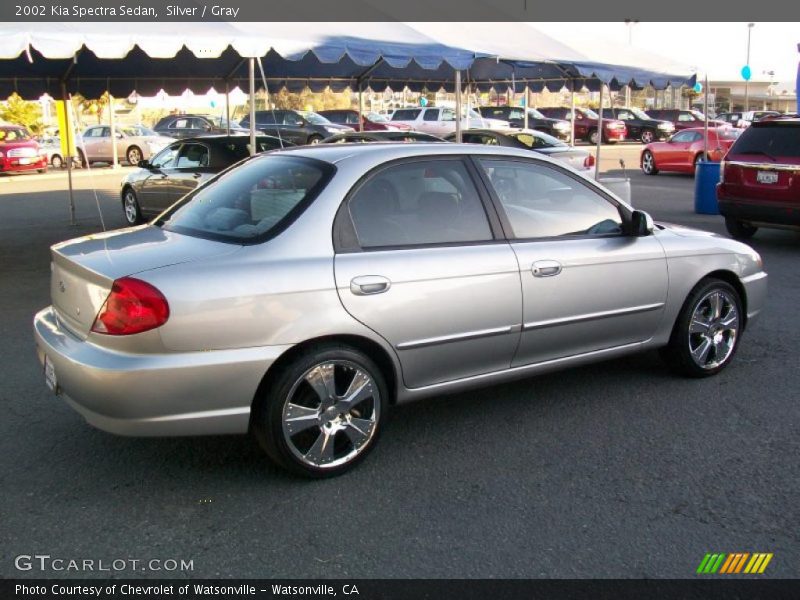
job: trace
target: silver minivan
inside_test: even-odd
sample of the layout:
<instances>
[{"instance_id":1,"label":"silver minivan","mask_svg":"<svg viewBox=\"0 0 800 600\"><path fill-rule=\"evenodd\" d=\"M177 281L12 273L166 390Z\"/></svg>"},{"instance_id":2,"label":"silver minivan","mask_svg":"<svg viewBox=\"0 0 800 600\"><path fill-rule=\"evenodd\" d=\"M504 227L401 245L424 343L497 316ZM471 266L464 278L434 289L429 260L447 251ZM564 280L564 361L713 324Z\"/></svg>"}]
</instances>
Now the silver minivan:
<instances>
[{"instance_id":1,"label":"silver minivan","mask_svg":"<svg viewBox=\"0 0 800 600\"><path fill-rule=\"evenodd\" d=\"M759 255L747 245L715 235L676 226L660 225L566 165L523 150L476 145L375 143L305 147L255 156L213 178L146 225L72 240L52 246L52 305L35 315L35 334L47 384L95 427L125 435L255 434L271 459L296 472L315 477L339 474L361 461L374 446L392 404L473 388L657 347L676 371L698 378L715 374L731 363L743 331L764 305L767 279Z\"/></svg>"}]
</instances>

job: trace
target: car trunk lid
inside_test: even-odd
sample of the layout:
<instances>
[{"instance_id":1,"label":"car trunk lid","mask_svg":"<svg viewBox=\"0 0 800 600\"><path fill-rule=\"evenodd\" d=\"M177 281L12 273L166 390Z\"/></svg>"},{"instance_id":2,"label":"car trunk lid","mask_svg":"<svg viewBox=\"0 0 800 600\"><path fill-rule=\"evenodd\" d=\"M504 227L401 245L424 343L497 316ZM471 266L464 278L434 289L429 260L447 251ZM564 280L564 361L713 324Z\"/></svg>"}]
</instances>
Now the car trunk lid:
<instances>
[{"instance_id":1,"label":"car trunk lid","mask_svg":"<svg viewBox=\"0 0 800 600\"><path fill-rule=\"evenodd\" d=\"M85 339L89 332L96 316L106 299L116 279L156 268L198 260L236 251L242 246L197 238L167 231L153 226L145 226L83 237L57 244L51 248L51 295L52 303L60 322L77 337Z\"/></svg>"}]
</instances>

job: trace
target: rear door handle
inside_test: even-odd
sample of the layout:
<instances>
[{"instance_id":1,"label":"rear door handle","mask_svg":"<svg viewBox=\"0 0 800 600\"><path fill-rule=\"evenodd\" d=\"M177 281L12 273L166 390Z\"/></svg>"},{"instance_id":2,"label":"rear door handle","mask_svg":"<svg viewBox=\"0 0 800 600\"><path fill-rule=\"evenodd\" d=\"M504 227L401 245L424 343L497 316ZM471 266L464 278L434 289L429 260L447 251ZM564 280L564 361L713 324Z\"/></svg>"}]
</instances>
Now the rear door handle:
<instances>
[{"instance_id":1,"label":"rear door handle","mask_svg":"<svg viewBox=\"0 0 800 600\"><path fill-rule=\"evenodd\" d=\"M558 261L552 260L541 260L533 263L532 268L532 273L534 277L549 277L557 275L562 272L562 266Z\"/></svg>"},{"instance_id":2,"label":"rear door handle","mask_svg":"<svg viewBox=\"0 0 800 600\"><path fill-rule=\"evenodd\" d=\"M353 278L350 283L350 287L352 294L360 296L378 294L388 291L391 285L390 280L382 276L374 275L366 275Z\"/></svg>"}]
</instances>

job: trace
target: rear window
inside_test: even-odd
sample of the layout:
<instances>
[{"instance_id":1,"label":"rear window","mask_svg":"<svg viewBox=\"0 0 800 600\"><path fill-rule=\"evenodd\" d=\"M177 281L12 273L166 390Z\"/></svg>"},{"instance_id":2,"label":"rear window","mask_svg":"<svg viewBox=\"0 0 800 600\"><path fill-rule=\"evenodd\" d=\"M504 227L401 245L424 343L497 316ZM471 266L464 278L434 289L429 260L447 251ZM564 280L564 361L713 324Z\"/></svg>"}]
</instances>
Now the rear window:
<instances>
[{"instance_id":1,"label":"rear window","mask_svg":"<svg viewBox=\"0 0 800 600\"><path fill-rule=\"evenodd\" d=\"M796 158L800 157L800 123L773 123L767 126L754 125L745 130L731 149L730 154L759 154L771 157L789 157Z\"/></svg>"},{"instance_id":2,"label":"rear window","mask_svg":"<svg viewBox=\"0 0 800 600\"><path fill-rule=\"evenodd\" d=\"M254 158L227 172L190 194L160 217L156 224L167 230L187 235L243 244L263 241L277 235L296 219L326 185L334 171L334 167L327 163L309 158L272 155Z\"/></svg>"}]
</instances>

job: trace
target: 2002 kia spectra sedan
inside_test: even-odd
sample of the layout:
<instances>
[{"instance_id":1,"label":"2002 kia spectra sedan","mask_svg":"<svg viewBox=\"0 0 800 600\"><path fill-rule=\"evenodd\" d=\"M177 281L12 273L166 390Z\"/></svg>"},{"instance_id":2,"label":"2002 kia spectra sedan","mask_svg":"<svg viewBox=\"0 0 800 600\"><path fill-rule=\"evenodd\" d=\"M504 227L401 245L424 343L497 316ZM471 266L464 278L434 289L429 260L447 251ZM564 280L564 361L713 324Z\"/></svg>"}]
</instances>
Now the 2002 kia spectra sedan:
<instances>
[{"instance_id":1,"label":"2002 kia spectra sedan","mask_svg":"<svg viewBox=\"0 0 800 600\"><path fill-rule=\"evenodd\" d=\"M375 444L391 404L507 380L659 346L671 367L691 376L715 375L732 360L744 328L764 305L767 279L759 255L745 244L699 231L658 224L563 164L518 149L456 144L358 144L299 148L253 157L211 179L148 225L68 241L52 247L52 305L35 316L35 337L48 384L95 427L125 435L185 435L253 432L270 457L284 467L314 477L341 473L360 461Z\"/></svg>"}]
</instances>

